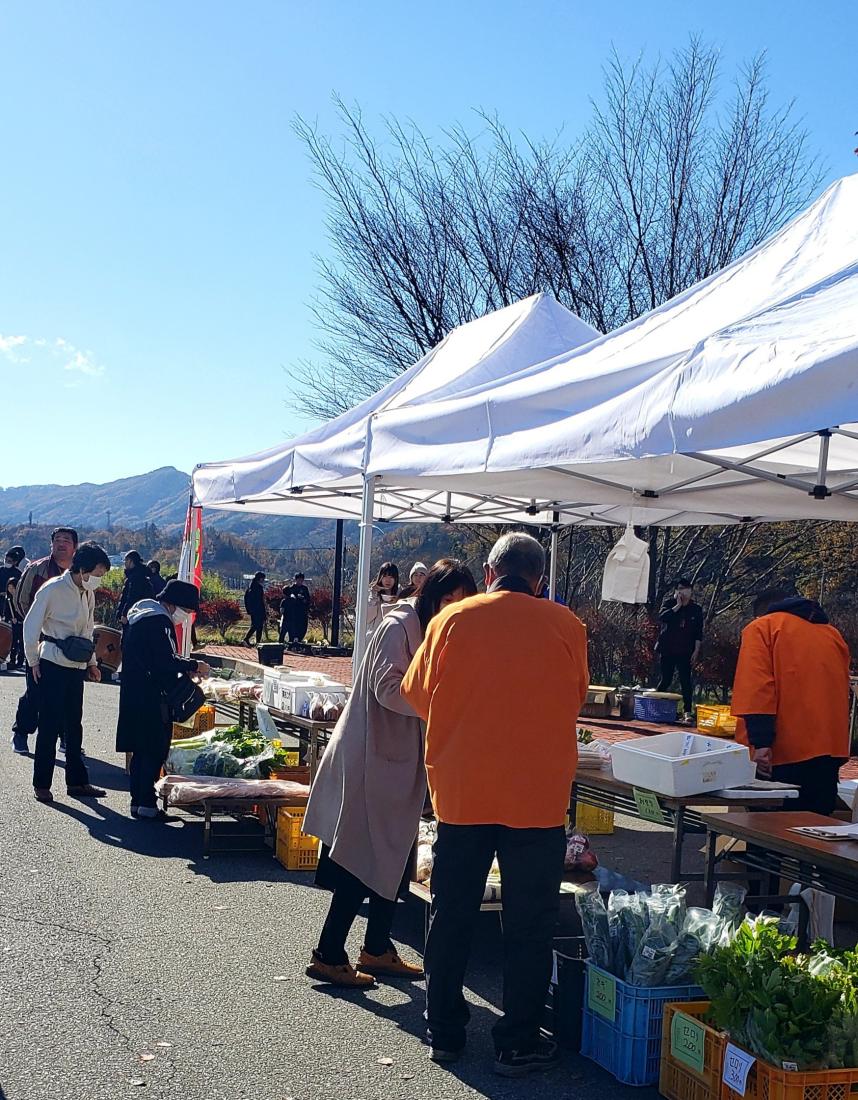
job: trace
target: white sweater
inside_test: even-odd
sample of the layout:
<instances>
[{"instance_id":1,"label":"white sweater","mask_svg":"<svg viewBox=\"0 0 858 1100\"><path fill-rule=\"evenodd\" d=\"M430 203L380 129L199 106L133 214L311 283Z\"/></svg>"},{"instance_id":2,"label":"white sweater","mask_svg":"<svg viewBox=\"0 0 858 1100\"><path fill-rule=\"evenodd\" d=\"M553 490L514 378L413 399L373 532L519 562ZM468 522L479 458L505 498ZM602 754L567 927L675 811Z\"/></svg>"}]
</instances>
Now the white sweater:
<instances>
[{"instance_id":1,"label":"white sweater","mask_svg":"<svg viewBox=\"0 0 858 1100\"><path fill-rule=\"evenodd\" d=\"M25 655L28 664L31 668L43 659L62 667L84 669L88 663L69 661L54 642L40 641L42 634L61 639L74 636L92 639L94 628L94 594L75 585L71 572L67 571L47 582L40 587L24 620L23 629ZM93 665L98 664L94 653L88 664Z\"/></svg>"}]
</instances>

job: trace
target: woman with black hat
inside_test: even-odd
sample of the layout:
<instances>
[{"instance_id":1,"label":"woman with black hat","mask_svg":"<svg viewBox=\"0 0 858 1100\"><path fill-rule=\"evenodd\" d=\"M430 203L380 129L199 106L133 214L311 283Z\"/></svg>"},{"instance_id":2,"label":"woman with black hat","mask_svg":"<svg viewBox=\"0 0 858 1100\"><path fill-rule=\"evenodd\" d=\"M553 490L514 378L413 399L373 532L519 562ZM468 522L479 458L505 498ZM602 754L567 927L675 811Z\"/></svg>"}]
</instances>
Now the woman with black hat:
<instances>
[{"instance_id":1,"label":"woman with black hat","mask_svg":"<svg viewBox=\"0 0 858 1100\"><path fill-rule=\"evenodd\" d=\"M199 591L193 584L177 580L169 580L157 598L141 600L129 610L124 642L116 748L118 752L131 753L130 774L131 815L141 819L158 819L164 816L157 808L155 785L170 749L172 725L166 698L181 673L204 677L210 675L210 668L205 662L182 658L178 655L175 624L187 624L191 614L199 610Z\"/></svg>"}]
</instances>

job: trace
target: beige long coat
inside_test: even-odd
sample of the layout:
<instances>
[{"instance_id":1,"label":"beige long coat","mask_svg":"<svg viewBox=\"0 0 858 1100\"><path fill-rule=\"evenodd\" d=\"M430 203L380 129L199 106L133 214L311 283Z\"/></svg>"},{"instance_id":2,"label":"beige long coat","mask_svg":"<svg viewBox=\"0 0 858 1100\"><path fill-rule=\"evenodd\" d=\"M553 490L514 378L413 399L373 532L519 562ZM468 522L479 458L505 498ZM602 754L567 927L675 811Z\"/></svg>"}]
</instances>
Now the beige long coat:
<instances>
[{"instance_id":1,"label":"beige long coat","mask_svg":"<svg viewBox=\"0 0 858 1100\"><path fill-rule=\"evenodd\" d=\"M346 709L337 724L314 781L304 821L304 830L330 846L332 859L381 896L393 900L397 894L416 835L426 794L423 725L400 694L400 683L423 636L416 610L406 601L389 612L372 637Z\"/></svg>"}]
</instances>

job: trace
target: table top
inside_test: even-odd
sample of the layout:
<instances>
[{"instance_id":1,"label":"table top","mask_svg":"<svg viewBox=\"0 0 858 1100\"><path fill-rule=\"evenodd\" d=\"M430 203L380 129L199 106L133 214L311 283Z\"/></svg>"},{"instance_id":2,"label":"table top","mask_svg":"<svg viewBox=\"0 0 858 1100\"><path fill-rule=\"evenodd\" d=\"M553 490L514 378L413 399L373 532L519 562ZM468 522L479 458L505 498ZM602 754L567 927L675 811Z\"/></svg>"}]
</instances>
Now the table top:
<instances>
[{"instance_id":1,"label":"table top","mask_svg":"<svg viewBox=\"0 0 858 1100\"><path fill-rule=\"evenodd\" d=\"M808 812L777 812L757 813L740 812L736 813L700 815L711 831L751 843L763 845L770 849L806 862L839 870L858 876L858 841L825 841L790 831L796 827L843 825L840 820Z\"/></svg>"},{"instance_id":2,"label":"table top","mask_svg":"<svg viewBox=\"0 0 858 1100\"><path fill-rule=\"evenodd\" d=\"M774 806L782 806L785 800L784 796L775 792L770 797L750 796L746 799L739 797L725 797L712 793L704 793L687 796L675 796L652 792L658 797L659 801L668 807L696 807L715 806L768 808ZM634 786L628 782L615 778L609 768L584 768L577 771L574 782L579 785L592 787L606 792L633 797Z\"/></svg>"}]
</instances>

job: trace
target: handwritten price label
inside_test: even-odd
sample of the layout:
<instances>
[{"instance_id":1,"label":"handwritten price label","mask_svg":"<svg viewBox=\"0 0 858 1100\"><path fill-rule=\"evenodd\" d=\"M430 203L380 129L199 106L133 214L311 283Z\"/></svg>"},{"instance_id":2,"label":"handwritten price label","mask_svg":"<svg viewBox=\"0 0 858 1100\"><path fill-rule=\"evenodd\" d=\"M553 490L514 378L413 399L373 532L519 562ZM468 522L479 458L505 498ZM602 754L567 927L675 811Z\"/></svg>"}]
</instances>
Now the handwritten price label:
<instances>
[{"instance_id":1,"label":"handwritten price label","mask_svg":"<svg viewBox=\"0 0 858 1100\"><path fill-rule=\"evenodd\" d=\"M665 816L657 797L653 792L636 788L633 788L633 795L640 819L659 824L665 824Z\"/></svg>"},{"instance_id":2,"label":"handwritten price label","mask_svg":"<svg viewBox=\"0 0 858 1100\"><path fill-rule=\"evenodd\" d=\"M681 1012L675 1012L671 1022L671 1054L679 1061L698 1073L703 1075L704 1069L705 1041L705 1029L697 1020Z\"/></svg>"},{"instance_id":3,"label":"handwritten price label","mask_svg":"<svg viewBox=\"0 0 858 1100\"><path fill-rule=\"evenodd\" d=\"M746 1085L749 1072L755 1061L755 1058L729 1042L726 1046L722 1079L727 1086L743 1098L746 1093Z\"/></svg>"},{"instance_id":4,"label":"handwritten price label","mask_svg":"<svg viewBox=\"0 0 858 1100\"><path fill-rule=\"evenodd\" d=\"M607 973L591 966L589 972L588 995L588 1006L590 1010L613 1023L616 1015L616 979Z\"/></svg>"}]
</instances>

